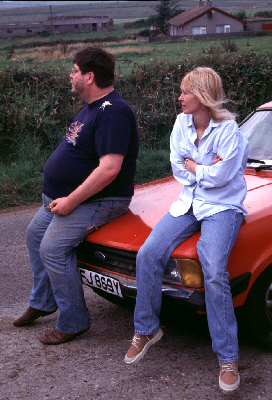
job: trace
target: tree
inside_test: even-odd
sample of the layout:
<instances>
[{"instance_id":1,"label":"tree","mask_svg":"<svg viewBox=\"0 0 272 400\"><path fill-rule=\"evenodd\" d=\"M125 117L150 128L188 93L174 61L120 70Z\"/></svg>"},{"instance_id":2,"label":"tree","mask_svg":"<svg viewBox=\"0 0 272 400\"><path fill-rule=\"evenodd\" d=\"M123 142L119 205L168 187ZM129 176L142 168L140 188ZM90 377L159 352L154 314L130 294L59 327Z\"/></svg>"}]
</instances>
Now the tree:
<instances>
[{"instance_id":1,"label":"tree","mask_svg":"<svg viewBox=\"0 0 272 400\"><path fill-rule=\"evenodd\" d=\"M183 11L178 8L178 4L177 1L173 0L160 0L159 4L158 5L154 7L154 9L157 13L157 15L155 19L155 23L158 28L164 33L166 34L168 29L166 25L166 21L172 18L177 15Z\"/></svg>"},{"instance_id":2,"label":"tree","mask_svg":"<svg viewBox=\"0 0 272 400\"><path fill-rule=\"evenodd\" d=\"M236 17L242 20L243 20L247 19L247 15L245 10L239 10L238 12L234 14Z\"/></svg>"}]
</instances>

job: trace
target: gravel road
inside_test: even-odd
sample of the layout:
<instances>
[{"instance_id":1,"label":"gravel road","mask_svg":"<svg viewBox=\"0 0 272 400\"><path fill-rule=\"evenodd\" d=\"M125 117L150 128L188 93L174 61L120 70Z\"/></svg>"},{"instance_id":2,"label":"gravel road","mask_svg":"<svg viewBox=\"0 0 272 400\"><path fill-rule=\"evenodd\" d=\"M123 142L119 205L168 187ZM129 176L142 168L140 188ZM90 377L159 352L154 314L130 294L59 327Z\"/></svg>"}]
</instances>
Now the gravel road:
<instances>
[{"instance_id":1,"label":"gravel road","mask_svg":"<svg viewBox=\"0 0 272 400\"><path fill-rule=\"evenodd\" d=\"M38 338L45 331L55 326L56 315L42 318L27 327L16 328L12 324L13 319L23 313L27 307L32 280L24 237L26 226L39 206L38 204L0 211L0 371L0 400L91 400L95 399L116 400L122 399L133 400L218 400L227 398L218 390L218 369L217 359L212 350L205 317L194 316L188 313L170 309L162 315L161 322L164 335L161 341L151 348L146 356L137 367L127 366L123 360L133 334L133 310L120 308L95 295L90 288L86 288L85 294L92 321L91 330L73 341L57 346L48 346L41 344ZM240 338L240 360L241 386L239 392L229 398L240 400L272 400L272 354L247 342L246 338Z\"/></svg>"}]
</instances>

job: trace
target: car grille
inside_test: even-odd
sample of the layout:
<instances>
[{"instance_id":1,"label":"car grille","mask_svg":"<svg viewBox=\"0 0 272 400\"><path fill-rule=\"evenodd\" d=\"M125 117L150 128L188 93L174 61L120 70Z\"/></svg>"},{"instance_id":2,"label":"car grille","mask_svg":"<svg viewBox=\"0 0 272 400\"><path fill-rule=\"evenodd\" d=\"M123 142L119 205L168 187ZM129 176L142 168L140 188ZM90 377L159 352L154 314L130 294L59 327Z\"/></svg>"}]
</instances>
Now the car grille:
<instances>
[{"instance_id":1,"label":"car grille","mask_svg":"<svg viewBox=\"0 0 272 400\"><path fill-rule=\"evenodd\" d=\"M88 242L84 242L80 243L76 250L77 256L78 261L79 261L99 267L112 272L116 272L130 277L136 277L136 252L133 252L114 248L106 247Z\"/></svg>"}]
</instances>

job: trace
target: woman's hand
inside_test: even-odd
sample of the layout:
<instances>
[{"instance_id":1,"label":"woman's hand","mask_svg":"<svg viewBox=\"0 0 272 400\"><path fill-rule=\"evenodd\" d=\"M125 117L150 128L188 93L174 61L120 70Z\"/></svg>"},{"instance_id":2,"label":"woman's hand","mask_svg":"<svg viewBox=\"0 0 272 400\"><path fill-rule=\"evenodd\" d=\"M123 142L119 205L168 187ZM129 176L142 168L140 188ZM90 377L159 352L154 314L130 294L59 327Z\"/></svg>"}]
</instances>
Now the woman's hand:
<instances>
[{"instance_id":1,"label":"woman's hand","mask_svg":"<svg viewBox=\"0 0 272 400\"><path fill-rule=\"evenodd\" d=\"M196 174L196 168L198 164L194 161L188 158L187 157L184 161L184 168L189 171L193 173L195 176Z\"/></svg>"},{"instance_id":2,"label":"woman's hand","mask_svg":"<svg viewBox=\"0 0 272 400\"><path fill-rule=\"evenodd\" d=\"M184 168L189 171L196 175L196 168L198 164L194 161L188 158L187 157L184 161ZM214 158L213 166L214 165L220 161L224 160L218 155Z\"/></svg>"},{"instance_id":3,"label":"woman's hand","mask_svg":"<svg viewBox=\"0 0 272 400\"><path fill-rule=\"evenodd\" d=\"M214 165L220 161L224 160L218 155L214 158L213 166Z\"/></svg>"}]
</instances>

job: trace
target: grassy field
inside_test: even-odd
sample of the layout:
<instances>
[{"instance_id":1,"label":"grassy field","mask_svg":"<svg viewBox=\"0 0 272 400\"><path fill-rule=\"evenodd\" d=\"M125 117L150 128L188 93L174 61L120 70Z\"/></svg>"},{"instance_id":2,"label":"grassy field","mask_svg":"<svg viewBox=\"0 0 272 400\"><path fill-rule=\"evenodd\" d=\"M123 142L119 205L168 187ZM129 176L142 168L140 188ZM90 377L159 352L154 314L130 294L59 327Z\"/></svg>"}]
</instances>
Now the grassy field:
<instances>
[{"instance_id":1,"label":"grassy field","mask_svg":"<svg viewBox=\"0 0 272 400\"><path fill-rule=\"evenodd\" d=\"M117 73L120 74L128 75L135 64L152 63L155 59L158 61L163 60L171 62L181 61L189 57L195 57L201 54L208 53L217 49L221 52L225 51L223 46L224 39L220 39L177 41L149 43L142 43L129 38L138 32L135 30L125 30L121 28L113 33L116 38L116 42L108 41L107 37L112 36L113 34L97 33L96 37L99 41L92 43L95 45L101 46L115 55L117 62ZM10 48L5 40L0 40L0 70L8 67L29 68L38 67L47 68L52 66L57 68L60 67L69 72L71 67L73 55L79 49L88 45L82 41L87 38L86 34L80 34L76 35L60 35L63 40L77 39L77 43L67 45L67 47L63 45L31 47L27 48L18 47L14 47L14 52L9 60ZM272 52L272 43L271 36L251 36L249 37L238 37L230 38L231 42L235 42L240 53L253 52L257 54ZM30 42L27 38L23 43ZM11 42L10 45L17 42Z\"/></svg>"},{"instance_id":2,"label":"grassy field","mask_svg":"<svg viewBox=\"0 0 272 400\"><path fill-rule=\"evenodd\" d=\"M65 5L52 5L53 16L82 15L108 15L115 19L115 30L110 32L98 32L75 34L57 35L53 37L53 43L51 36L43 37L38 35L29 37L21 37L5 39L0 39L0 70L9 67L29 68L36 67L61 67L69 72L73 56L76 50L85 46L84 40L88 39L93 41L94 45L99 45L116 55L117 63L117 72L126 75L130 73L135 63L139 64L152 62L156 59L175 62L188 57L194 57L216 47L223 50L222 43L223 39L219 40L198 40L149 43L141 43L134 40L140 29L123 29L123 22L127 20L145 18L155 14L154 7L158 2L154 1L130 1L124 2L108 1L98 3L90 2ZM15 21L41 21L50 17L50 10L48 5L47 6L33 7L1 9L0 18L0 23ZM246 0L242 2L238 0L214 0L212 5L233 13L243 8L249 17L271 3L263 0ZM272 50L271 36L263 37L243 37L231 38L238 45L238 51L242 53L252 51L257 53L268 52ZM197 0L184 0L178 2L181 9L186 9L198 4ZM54 44L58 39L65 41L73 40L77 42L66 47ZM44 43L44 46L35 47L35 42ZM26 45L30 48L22 47ZM54 45L49 47L50 43Z\"/></svg>"},{"instance_id":3,"label":"grassy field","mask_svg":"<svg viewBox=\"0 0 272 400\"><path fill-rule=\"evenodd\" d=\"M120 20L138 18L136 19L145 18L154 15L154 6L159 2L155 1L128 1L124 2L114 1L104 1L96 3L91 1L86 1L85 3L58 5L52 5L53 16L100 15L106 15L116 20ZM36 22L42 21L50 17L50 7L46 5L47 6L15 8L1 8L0 19L0 24L18 21L23 22L29 21ZM229 12L234 12L241 9L245 9L250 17L256 12L264 8L271 7L271 1L265 0L242 0L213 0L213 6ZM178 2L180 9L186 9L198 5L198 0L182 0Z\"/></svg>"}]
</instances>

